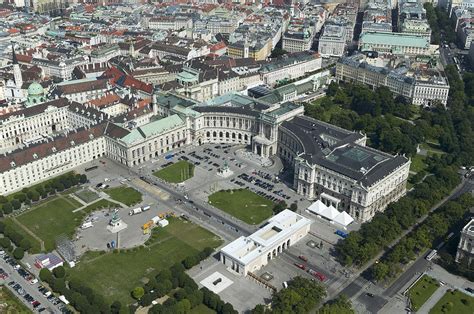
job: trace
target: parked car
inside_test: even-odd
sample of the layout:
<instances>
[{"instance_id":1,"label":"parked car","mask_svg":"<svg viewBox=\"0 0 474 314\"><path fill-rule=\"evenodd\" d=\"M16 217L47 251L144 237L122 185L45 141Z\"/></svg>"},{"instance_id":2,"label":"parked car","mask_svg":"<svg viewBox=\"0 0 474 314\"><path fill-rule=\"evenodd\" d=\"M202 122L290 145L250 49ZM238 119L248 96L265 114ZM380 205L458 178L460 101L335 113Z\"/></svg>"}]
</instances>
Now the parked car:
<instances>
[{"instance_id":1,"label":"parked car","mask_svg":"<svg viewBox=\"0 0 474 314\"><path fill-rule=\"evenodd\" d=\"M306 268L306 266L304 264L294 263L295 266L303 270L307 269Z\"/></svg>"},{"instance_id":2,"label":"parked car","mask_svg":"<svg viewBox=\"0 0 474 314\"><path fill-rule=\"evenodd\" d=\"M308 258L302 255L301 255L299 256L298 257L298 258L306 262L308 261Z\"/></svg>"}]
</instances>

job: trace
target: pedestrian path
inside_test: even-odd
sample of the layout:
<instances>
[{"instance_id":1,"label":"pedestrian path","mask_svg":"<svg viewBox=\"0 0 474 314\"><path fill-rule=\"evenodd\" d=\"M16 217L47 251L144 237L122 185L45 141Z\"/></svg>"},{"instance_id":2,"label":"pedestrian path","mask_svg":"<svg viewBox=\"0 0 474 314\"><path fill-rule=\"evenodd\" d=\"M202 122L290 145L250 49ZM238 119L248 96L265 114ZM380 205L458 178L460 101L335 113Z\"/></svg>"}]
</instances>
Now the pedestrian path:
<instances>
[{"instance_id":1,"label":"pedestrian path","mask_svg":"<svg viewBox=\"0 0 474 314\"><path fill-rule=\"evenodd\" d=\"M448 287L446 286L440 286L431 296L420 308L417 312L420 313L429 313L430 309L432 309L440 299L441 299L448 289Z\"/></svg>"}]
</instances>

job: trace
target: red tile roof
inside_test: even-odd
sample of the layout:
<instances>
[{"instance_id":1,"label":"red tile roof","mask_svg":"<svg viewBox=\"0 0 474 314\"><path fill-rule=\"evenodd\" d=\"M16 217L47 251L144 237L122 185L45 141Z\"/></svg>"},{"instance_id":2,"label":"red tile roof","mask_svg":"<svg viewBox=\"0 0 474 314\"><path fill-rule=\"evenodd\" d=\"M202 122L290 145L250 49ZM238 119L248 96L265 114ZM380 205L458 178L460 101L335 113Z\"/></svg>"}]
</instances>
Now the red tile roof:
<instances>
[{"instance_id":1,"label":"red tile roof","mask_svg":"<svg viewBox=\"0 0 474 314\"><path fill-rule=\"evenodd\" d=\"M91 140L91 135L95 138L102 136L104 134L106 123L104 123L94 126L89 129L80 129L72 132L64 136L57 137L53 141L45 142L36 145L30 146L20 150L15 151L0 158L0 172L4 172L12 169L12 162L14 162L15 167L19 167L34 161L34 160L43 158L68 149L75 145L79 145L87 142Z\"/></svg>"}]
</instances>

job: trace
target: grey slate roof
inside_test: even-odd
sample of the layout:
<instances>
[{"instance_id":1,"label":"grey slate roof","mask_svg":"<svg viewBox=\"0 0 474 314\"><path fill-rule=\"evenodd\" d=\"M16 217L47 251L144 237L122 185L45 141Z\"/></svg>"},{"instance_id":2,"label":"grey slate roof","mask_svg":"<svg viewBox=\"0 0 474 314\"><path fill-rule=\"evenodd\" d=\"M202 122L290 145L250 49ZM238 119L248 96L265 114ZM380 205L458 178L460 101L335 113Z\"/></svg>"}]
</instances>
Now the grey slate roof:
<instances>
[{"instance_id":1,"label":"grey slate roof","mask_svg":"<svg viewBox=\"0 0 474 314\"><path fill-rule=\"evenodd\" d=\"M402 165L408 162L407 158L399 155L395 156L364 146L354 143L358 140L362 139L363 135L358 133L349 131L305 116L298 116L291 120L283 122L281 127L287 129L297 137L301 143L304 151L300 152L302 157L310 164L316 164L341 174L357 181L364 186L370 186L386 176Z\"/></svg>"}]
</instances>

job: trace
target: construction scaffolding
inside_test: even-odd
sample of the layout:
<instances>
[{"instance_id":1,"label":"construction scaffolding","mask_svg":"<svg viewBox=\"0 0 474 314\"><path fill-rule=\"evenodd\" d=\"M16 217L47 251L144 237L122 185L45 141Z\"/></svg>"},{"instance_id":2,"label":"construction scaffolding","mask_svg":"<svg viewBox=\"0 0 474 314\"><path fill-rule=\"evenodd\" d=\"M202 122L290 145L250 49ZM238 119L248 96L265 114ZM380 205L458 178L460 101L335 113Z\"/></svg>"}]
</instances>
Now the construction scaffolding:
<instances>
[{"instance_id":1,"label":"construction scaffolding","mask_svg":"<svg viewBox=\"0 0 474 314\"><path fill-rule=\"evenodd\" d=\"M72 241L64 234L57 236L55 241L56 245L56 248L58 252L63 258L63 259L69 263L70 262L76 261L76 255L74 245Z\"/></svg>"}]
</instances>

